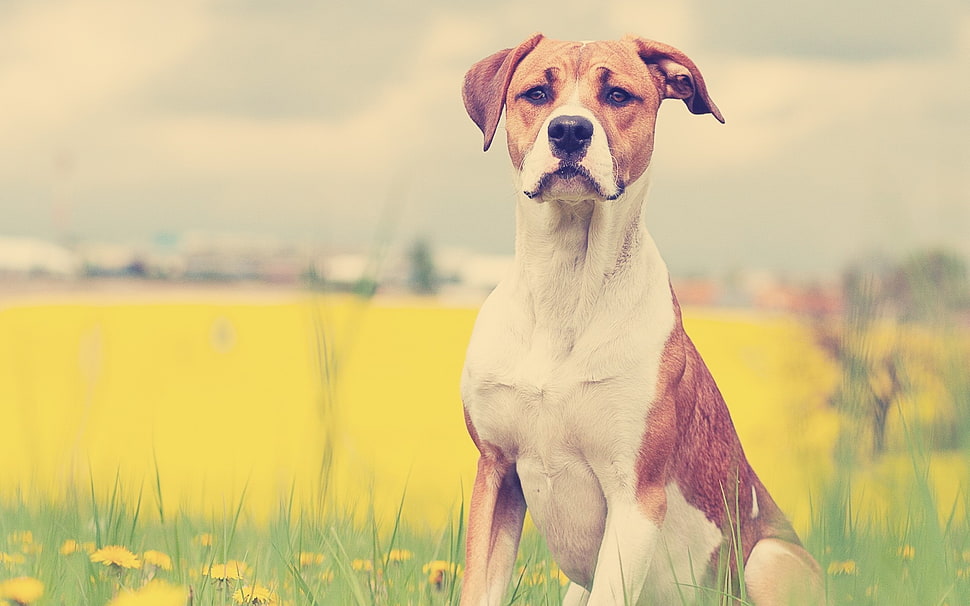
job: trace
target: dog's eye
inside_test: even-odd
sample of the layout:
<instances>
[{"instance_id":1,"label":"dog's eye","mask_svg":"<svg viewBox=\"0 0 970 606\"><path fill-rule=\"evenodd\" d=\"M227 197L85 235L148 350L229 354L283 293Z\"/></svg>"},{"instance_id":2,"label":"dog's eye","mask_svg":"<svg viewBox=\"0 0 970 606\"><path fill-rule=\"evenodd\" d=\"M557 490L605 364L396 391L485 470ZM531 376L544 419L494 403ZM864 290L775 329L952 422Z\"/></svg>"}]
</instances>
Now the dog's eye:
<instances>
[{"instance_id":1,"label":"dog's eye","mask_svg":"<svg viewBox=\"0 0 970 606\"><path fill-rule=\"evenodd\" d=\"M606 98L609 103L616 106L623 106L629 103L633 98L631 94L620 88L612 88L607 92Z\"/></svg>"},{"instance_id":2,"label":"dog's eye","mask_svg":"<svg viewBox=\"0 0 970 606\"><path fill-rule=\"evenodd\" d=\"M528 101L536 105L540 105L546 103L549 99L548 93L543 86L537 86L526 91L522 96Z\"/></svg>"}]
</instances>

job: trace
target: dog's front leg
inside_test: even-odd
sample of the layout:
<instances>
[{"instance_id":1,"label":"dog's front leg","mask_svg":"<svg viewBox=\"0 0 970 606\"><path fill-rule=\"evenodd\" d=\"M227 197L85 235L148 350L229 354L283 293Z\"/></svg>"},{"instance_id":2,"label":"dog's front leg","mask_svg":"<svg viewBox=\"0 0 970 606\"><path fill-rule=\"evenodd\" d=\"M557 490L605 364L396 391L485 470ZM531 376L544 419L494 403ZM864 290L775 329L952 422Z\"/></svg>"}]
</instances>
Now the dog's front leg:
<instances>
[{"instance_id":1,"label":"dog's front leg","mask_svg":"<svg viewBox=\"0 0 970 606\"><path fill-rule=\"evenodd\" d=\"M596 566L588 606L636 605L643 590L648 571L659 543L661 527L666 509L666 497L663 487L658 487L647 502L638 499L632 494L617 495L608 500L605 531Z\"/></svg>"},{"instance_id":2,"label":"dog's front leg","mask_svg":"<svg viewBox=\"0 0 970 606\"><path fill-rule=\"evenodd\" d=\"M511 579L526 509L526 505L514 463L502 457L483 452L479 459L477 472L471 500L466 542L466 564L461 601L461 606L495 606L501 603Z\"/></svg>"}]
</instances>

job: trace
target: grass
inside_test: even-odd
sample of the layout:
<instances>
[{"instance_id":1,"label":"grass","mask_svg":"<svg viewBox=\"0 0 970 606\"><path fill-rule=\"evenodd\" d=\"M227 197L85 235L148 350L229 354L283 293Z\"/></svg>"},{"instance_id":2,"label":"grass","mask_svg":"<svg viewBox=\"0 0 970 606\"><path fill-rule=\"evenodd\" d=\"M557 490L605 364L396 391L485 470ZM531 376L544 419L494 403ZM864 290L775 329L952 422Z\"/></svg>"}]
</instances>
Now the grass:
<instances>
[{"instance_id":1,"label":"grass","mask_svg":"<svg viewBox=\"0 0 970 606\"><path fill-rule=\"evenodd\" d=\"M53 305L0 309L0 414L5 424L0 454L0 585L31 577L44 583L45 596L23 603L157 606L226 604L457 604L463 553L464 504L475 457L462 425L457 399L458 374L474 311L409 304L368 308L351 299L311 303ZM965 450L937 450L915 398L900 398L887 426L893 451L865 460L850 448L834 450L840 425L830 400L845 377L811 342L811 332L789 319L695 312L687 318L688 328L724 391L748 454L822 566L832 604L970 604L970 534ZM507 604L559 604L566 588L540 537L527 527ZM93 563L89 551L113 545L124 547L142 560L139 569ZM242 579L219 580L220 564L244 562ZM172 569L146 564L149 550L168 555ZM724 591L704 591L705 604L731 604Z\"/></svg>"},{"instance_id":2,"label":"grass","mask_svg":"<svg viewBox=\"0 0 970 606\"><path fill-rule=\"evenodd\" d=\"M235 604L456 604L463 539L463 510L457 509L446 524L435 530L415 529L399 516L384 525L372 518L361 525L355 515L341 514L321 504L297 504L291 500L281 501L275 514L265 525L243 521L245 494L221 511L204 518L163 509L148 511L148 504L158 496L144 493L130 501L119 486L108 493L72 494L65 502L41 504L30 498L0 507L0 580L27 577L39 579L48 591L36 604L107 604L124 590L136 590L152 579L181 589L181 597L192 595L192 606ZM804 540L824 568L831 604L970 604L970 536L965 521L937 516L939 507L919 460L912 461L916 490L901 497L899 517L888 519L867 518L852 508L851 481L834 485L817 500L816 522ZM507 604L559 604L566 588L540 537L528 531L523 539L517 571ZM141 568L126 569L91 562L91 550L117 544L142 557ZM231 561L244 562L243 579L223 581L205 572ZM149 566L143 554L150 549L170 556L172 570ZM703 604L728 604L725 594L710 590L703 594ZM248 602L240 591L245 586L266 588L269 593ZM132 604L162 604L148 599Z\"/></svg>"},{"instance_id":3,"label":"grass","mask_svg":"<svg viewBox=\"0 0 970 606\"><path fill-rule=\"evenodd\" d=\"M403 527L394 528L389 536L376 524L362 526L348 518L331 515L320 517L283 502L269 524L251 525L241 521L242 497L234 508L205 519L167 511L166 520L146 520L138 502L119 501L116 494L74 499L58 506L5 506L2 511L0 530L4 543L0 578L35 577L45 585L48 595L36 603L61 603L106 604L118 593L143 587L151 579L182 588L183 596L191 595L193 605L217 605L237 603L362 604L384 603L391 591L426 604L453 604L454 589L449 570L432 579L437 561L452 561L461 537L455 531L417 535ZM143 559L139 567L113 566L92 562L91 551L110 545L121 546ZM171 571L149 565L143 554L149 550L164 553L171 558ZM238 591L245 586L265 588L273 596L249 601ZM229 563L229 575L222 566Z\"/></svg>"}]
</instances>

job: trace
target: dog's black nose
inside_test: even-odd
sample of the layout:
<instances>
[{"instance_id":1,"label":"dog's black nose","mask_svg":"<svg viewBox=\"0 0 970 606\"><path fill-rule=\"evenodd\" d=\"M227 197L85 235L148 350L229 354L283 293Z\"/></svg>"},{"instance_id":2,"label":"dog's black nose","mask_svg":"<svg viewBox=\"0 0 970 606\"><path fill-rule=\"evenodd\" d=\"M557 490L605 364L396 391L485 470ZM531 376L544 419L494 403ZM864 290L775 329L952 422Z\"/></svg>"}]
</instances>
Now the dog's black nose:
<instances>
[{"instance_id":1,"label":"dog's black nose","mask_svg":"<svg viewBox=\"0 0 970 606\"><path fill-rule=\"evenodd\" d=\"M561 115L550 121L548 128L548 136L554 155L558 156L584 151L591 141L593 133L593 124L589 119L579 116Z\"/></svg>"}]
</instances>

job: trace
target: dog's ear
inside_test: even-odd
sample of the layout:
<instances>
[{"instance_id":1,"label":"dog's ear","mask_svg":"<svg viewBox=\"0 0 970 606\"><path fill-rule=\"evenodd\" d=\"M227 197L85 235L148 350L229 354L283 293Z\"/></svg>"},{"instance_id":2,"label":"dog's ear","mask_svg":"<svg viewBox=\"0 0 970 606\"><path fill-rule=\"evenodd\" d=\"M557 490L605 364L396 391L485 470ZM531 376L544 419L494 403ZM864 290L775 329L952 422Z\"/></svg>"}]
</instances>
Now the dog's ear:
<instances>
[{"instance_id":1,"label":"dog's ear","mask_svg":"<svg viewBox=\"0 0 970 606\"><path fill-rule=\"evenodd\" d=\"M484 151L489 149L500 119L509 85L514 71L519 62L536 47L543 37L541 33L536 33L516 47L500 51L474 64L466 74L463 87L463 99L467 113L484 134Z\"/></svg>"},{"instance_id":2,"label":"dog's ear","mask_svg":"<svg viewBox=\"0 0 970 606\"><path fill-rule=\"evenodd\" d=\"M721 124L725 121L719 110L709 96L702 76L696 65L681 51L671 46L662 43L636 36L628 36L624 39L636 45L638 56L657 74L661 82L661 91L665 98L674 98L683 99L689 110L695 114L711 113Z\"/></svg>"}]
</instances>

